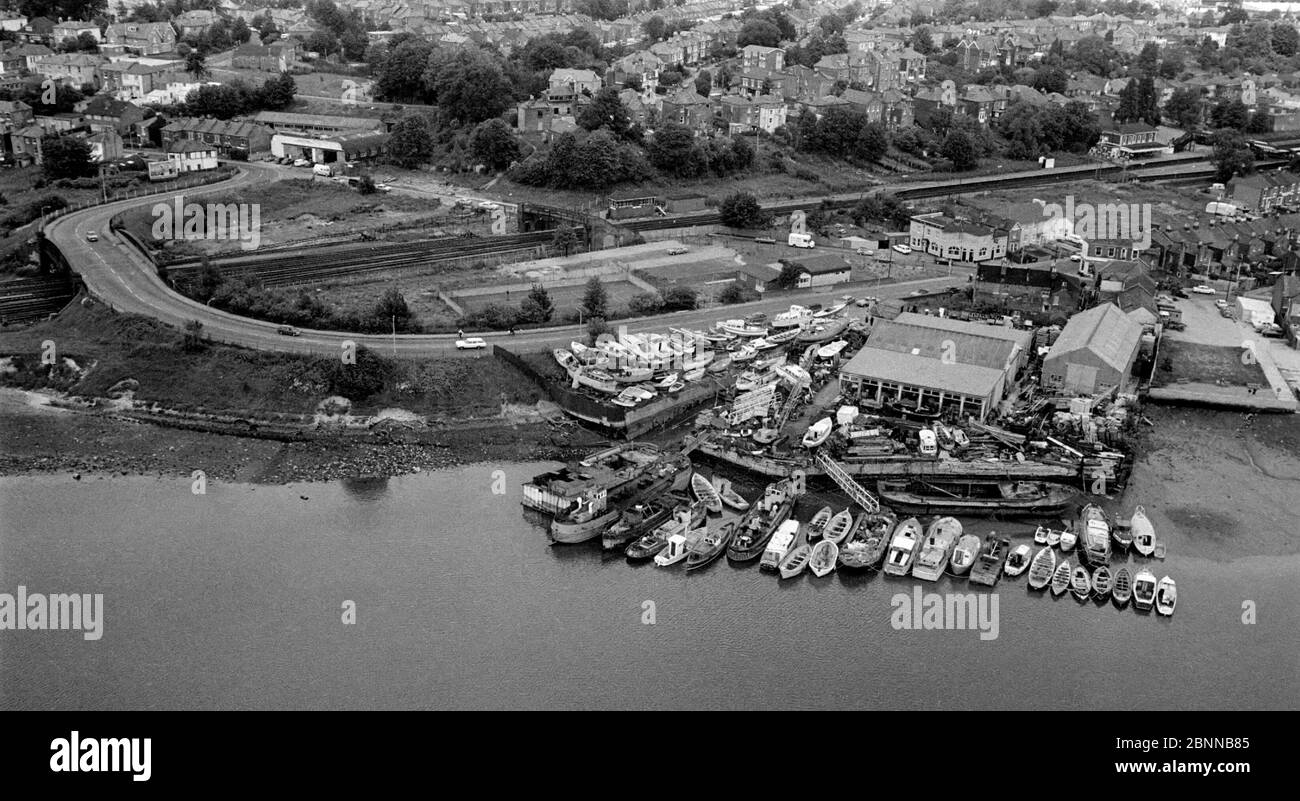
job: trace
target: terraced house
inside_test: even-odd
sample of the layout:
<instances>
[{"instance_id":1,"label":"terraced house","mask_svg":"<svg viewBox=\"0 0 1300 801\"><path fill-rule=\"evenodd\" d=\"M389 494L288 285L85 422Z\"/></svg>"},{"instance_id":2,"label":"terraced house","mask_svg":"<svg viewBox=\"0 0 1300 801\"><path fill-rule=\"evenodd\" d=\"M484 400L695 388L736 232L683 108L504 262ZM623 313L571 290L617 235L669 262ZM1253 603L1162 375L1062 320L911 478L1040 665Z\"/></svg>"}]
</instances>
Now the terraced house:
<instances>
[{"instance_id":1,"label":"terraced house","mask_svg":"<svg viewBox=\"0 0 1300 801\"><path fill-rule=\"evenodd\" d=\"M1006 230L950 217L940 212L916 215L911 218L909 237L911 246L937 258L954 261L977 264L1004 257L1007 251L1008 235Z\"/></svg>"},{"instance_id":2,"label":"terraced house","mask_svg":"<svg viewBox=\"0 0 1300 801\"><path fill-rule=\"evenodd\" d=\"M101 52L107 55L131 54L136 55L157 55L174 51L177 43L176 33L171 24L166 22L148 23L132 23L111 24L106 29L104 42L101 46Z\"/></svg>"},{"instance_id":3,"label":"terraced house","mask_svg":"<svg viewBox=\"0 0 1300 801\"><path fill-rule=\"evenodd\" d=\"M194 141L215 146L222 157L237 156L250 156L270 151L272 131L264 126L244 121L227 121L212 119L183 118L173 121L162 129L161 138L163 148L171 153L174 144L184 141Z\"/></svg>"}]
</instances>

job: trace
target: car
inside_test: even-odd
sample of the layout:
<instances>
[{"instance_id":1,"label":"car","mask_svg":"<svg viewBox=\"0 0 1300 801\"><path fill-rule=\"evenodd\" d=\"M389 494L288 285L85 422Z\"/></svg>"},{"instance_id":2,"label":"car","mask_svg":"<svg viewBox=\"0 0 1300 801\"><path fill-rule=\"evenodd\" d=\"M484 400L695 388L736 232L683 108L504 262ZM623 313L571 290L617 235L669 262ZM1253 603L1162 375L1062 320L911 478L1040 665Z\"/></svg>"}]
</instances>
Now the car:
<instances>
[{"instance_id":1,"label":"car","mask_svg":"<svg viewBox=\"0 0 1300 801\"><path fill-rule=\"evenodd\" d=\"M483 211L490 211L499 207L499 204L494 202L485 200L477 204L477 208Z\"/></svg>"},{"instance_id":2,"label":"car","mask_svg":"<svg viewBox=\"0 0 1300 801\"><path fill-rule=\"evenodd\" d=\"M856 297L848 294L839 296L838 300L844 303L848 303L852 302Z\"/></svg>"},{"instance_id":3,"label":"car","mask_svg":"<svg viewBox=\"0 0 1300 801\"><path fill-rule=\"evenodd\" d=\"M928 294L926 290L921 289L917 289L912 291L908 293L908 297L913 297L920 296Z\"/></svg>"},{"instance_id":4,"label":"car","mask_svg":"<svg viewBox=\"0 0 1300 801\"><path fill-rule=\"evenodd\" d=\"M283 325L276 328L276 333L280 335L294 337L300 336L300 331L293 326Z\"/></svg>"},{"instance_id":5,"label":"car","mask_svg":"<svg viewBox=\"0 0 1300 801\"><path fill-rule=\"evenodd\" d=\"M292 163L294 167L307 167L312 165L314 163L310 160L305 158L296 158Z\"/></svg>"},{"instance_id":6,"label":"car","mask_svg":"<svg viewBox=\"0 0 1300 801\"><path fill-rule=\"evenodd\" d=\"M896 244L892 246L893 250L903 255L907 255L912 253L912 249L909 245L903 244Z\"/></svg>"},{"instance_id":7,"label":"car","mask_svg":"<svg viewBox=\"0 0 1300 801\"><path fill-rule=\"evenodd\" d=\"M1216 290L1209 286L1201 284L1203 285L1198 285L1191 288L1191 292L1196 294L1209 295L1217 294Z\"/></svg>"},{"instance_id":8,"label":"car","mask_svg":"<svg viewBox=\"0 0 1300 801\"><path fill-rule=\"evenodd\" d=\"M385 192L383 193L391 192L391 188L388 184L382 183L375 184L375 189L380 192Z\"/></svg>"},{"instance_id":9,"label":"car","mask_svg":"<svg viewBox=\"0 0 1300 801\"><path fill-rule=\"evenodd\" d=\"M860 247L855 250L856 254L865 256L874 257L875 253L873 249L864 247Z\"/></svg>"},{"instance_id":10,"label":"car","mask_svg":"<svg viewBox=\"0 0 1300 801\"><path fill-rule=\"evenodd\" d=\"M1223 309L1227 309L1228 305L1227 301L1223 299L1216 299L1215 304L1217 308Z\"/></svg>"},{"instance_id":11,"label":"car","mask_svg":"<svg viewBox=\"0 0 1300 801\"><path fill-rule=\"evenodd\" d=\"M86 234L86 242L95 242L99 241L99 237L97 233L92 231Z\"/></svg>"},{"instance_id":12,"label":"car","mask_svg":"<svg viewBox=\"0 0 1300 801\"><path fill-rule=\"evenodd\" d=\"M667 250L667 254L673 256L686 254L690 252L689 248L683 247L674 247Z\"/></svg>"},{"instance_id":13,"label":"car","mask_svg":"<svg viewBox=\"0 0 1300 801\"><path fill-rule=\"evenodd\" d=\"M487 348L487 344L485 340L479 337L469 337L456 340L455 345L458 350L478 349L483 349Z\"/></svg>"},{"instance_id":14,"label":"car","mask_svg":"<svg viewBox=\"0 0 1300 801\"><path fill-rule=\"evenodd\" d=\"M1081 256L1076 253L1069 256L1069 261L1074 262L1081 262Z\"/></svg>"},{"instance_id":15,"label":"car","mask_svg":"<svg viewBox=\"0 0 1300 801\"><path fill-rule=\"evenodd\" d=\"M758 244L775 244L775 239L771 237L755 237L754 242Z\"/></svg>"},{"instance_id":16,"label":"car","mask_svg":"<svg viewBox=\"0 0 1300 801\"><path fill-rule=\"evenodd\" d=\"M1281 326L1280 326L1275 323L1267 323L1260 327L1260 334L1265 337L1280 337L1284 336L1284 331Z\"/></svg>"}]
</instances>

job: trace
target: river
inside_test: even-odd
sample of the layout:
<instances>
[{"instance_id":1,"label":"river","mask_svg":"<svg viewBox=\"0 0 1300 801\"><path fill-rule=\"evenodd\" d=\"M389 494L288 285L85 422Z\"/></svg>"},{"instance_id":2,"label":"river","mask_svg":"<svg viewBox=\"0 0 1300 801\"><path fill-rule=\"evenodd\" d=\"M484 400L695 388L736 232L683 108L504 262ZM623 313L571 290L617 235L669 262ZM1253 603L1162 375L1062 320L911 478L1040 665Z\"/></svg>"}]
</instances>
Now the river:
<instances>
[{"instance_id":1,"label":"river","mask_svg":"<svg viewBox=\"0 0 1300 801\"><path fill-rule=\"evenodd\" d=\"M584 546L552 547L519 507L519 484L551 464L484 465L383 479L277 486L208 484L206 494L193 495L189 478L30 476L0 479L0 593L103 593L103 637L93 642L72 631L0 631L0 707L14 709L365 708L1107 708L1300 708L1299 555L1210 560L1181 554L1166 517L1154 510L1158 534L1170 540L1170 555L1151 569L1177 579L1181 597L1173 619L1028 591L1023 576L998 584L998 638L984 641L975 630L895 630L891 597L912 591L913 582L869 574L785 581L721 560L700 573L633 565ZM982 522L967 530L1021 533L1033 526ZM989 592L945 579L925 591ZM1243 623L1243 602L1253 602L1258 622ZM345 601L355 603L355 624L343 623ZM804 520L821 502L801 505Z\"/></svg>"}]
</instances>

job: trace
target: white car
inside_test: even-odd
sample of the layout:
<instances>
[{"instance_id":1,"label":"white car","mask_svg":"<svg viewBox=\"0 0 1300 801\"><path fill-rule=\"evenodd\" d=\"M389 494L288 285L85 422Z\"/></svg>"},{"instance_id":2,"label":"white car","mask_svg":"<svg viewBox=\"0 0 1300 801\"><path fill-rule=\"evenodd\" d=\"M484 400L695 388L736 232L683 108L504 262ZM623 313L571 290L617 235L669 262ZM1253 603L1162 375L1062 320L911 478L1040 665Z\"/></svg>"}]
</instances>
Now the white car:
<instances>
[{"instance_id":1,"label":"white car","mask_svg":"<svg viewBox=\"0 0 1300 801\"><path fill-rule=\"evenodd\" d=\"M872 248L861 247L856 249L856 254L870 257L874 257L875 252Z\"/></svg>"},{"instance_id":2,"label":"white car","mask_svg":"<svg viewBox=\"0 0 1300 801\"><path fill-rule=\"evenodd\" d=\"M314 163L310 160L305 158L298 158L293 161L293 167L307 167L312 165Z\"/></svg>"},{"instance_id":3,"label":"white car","mask_svg":"<svg viewBox=\"0 0 1300 801\"><path fill-rule=\"evenodd\" d=\"M468 337L463 339L458 339L455 343L456 348L461 350L474 349L483 349L487 348L487 344L485 340L479 337Z\"/></svg>"},{"instance_id":4,"label":"white car","mask_svg":"<svg viewBox=\"0 0 1300 801\"><path fill-rule=\"evenodd\" d=\"M91 243L99 241L99 237L97 233L93 232L88 232L86 235L86 240Z\"/></svg>"},{"instance_id":5,"label":"white car","mask_svg":"<svg viewBox=\"0 0 1300 801\"><path fill-rule=\"evenodd\" d=\"M1227 301L1223 299L1217 299L1215 302L1216 307L1223 309L1227 309L1228 305Z\"/></svg>"},{"instance_id":6,"label":"white car","mask_svg":"<svg viewBox=\"0 0 1300 801\"><path fill-rule=\"evenodd\" d=\"M1078 253L1069 255L1069 261L1074 262L1081 262L1081 257Z\"/></svg>"},{"instance_id":7,"label":"white car","mask_svg":"<svg viewBox=\"0 0 1300 801\"><path fill-rule=\"evenodd\" d=\"M1217 294L1215 289L1207 285L1199 285L1192 287L1191 292L1196 294L1211 295Z\"/></svg>"},{"instance_id":8,"label":"white car","mask_svg":"<svg viewBox=\"0 0 1300 801\"><path fill-rule=\"evenodd\" d=\"M896 244L892 246L892 249L901 254L907 255L912 253L912 249L909 245L903 244Z\"/></svg>"}]
</instances>

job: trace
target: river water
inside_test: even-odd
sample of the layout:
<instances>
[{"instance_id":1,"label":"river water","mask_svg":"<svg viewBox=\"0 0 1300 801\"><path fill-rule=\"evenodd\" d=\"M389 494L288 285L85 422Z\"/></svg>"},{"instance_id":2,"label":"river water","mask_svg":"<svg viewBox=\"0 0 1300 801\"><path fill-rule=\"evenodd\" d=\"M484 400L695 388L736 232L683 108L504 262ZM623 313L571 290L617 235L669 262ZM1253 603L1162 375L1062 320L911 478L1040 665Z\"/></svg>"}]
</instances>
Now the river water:
<instances>
[{"instance_id":1,"label":"river water","mask_svg":"<svg viewBox=\"0 0 1300 801\"><path fill-rule=\"evenodd\" d=\"M194 495L188 479L47 476L0 478L0 593L103 593L105 629L97 642L70 631L0 631L0 707L7 708L784 708L1300 708L1299 556L1212 561L1179 555L1174 538L1168 558L1151 569L1177 578L1181 597L1173 619L1029 592L1023 576L998 584L998 637L983 641L975 630L895 630L891 597L912 591L913 582L876 575L785 581L722 560L698 573L634 565L584 546L552 547L519 506L519 484L550 464L473 466L391 479L277 486L208 484L206 495ZM967 530L1025 532L1027 525L984 523ZM971 591L946 578L925 591ZM1257 623L1243 624L1244 601L1255 602ZM356 624L343 624L344 601L355 602ZM799 507L806 520L820 501ZM1170 524L1156 511L1157 532Z\"/></svg>"}]
</instances>

